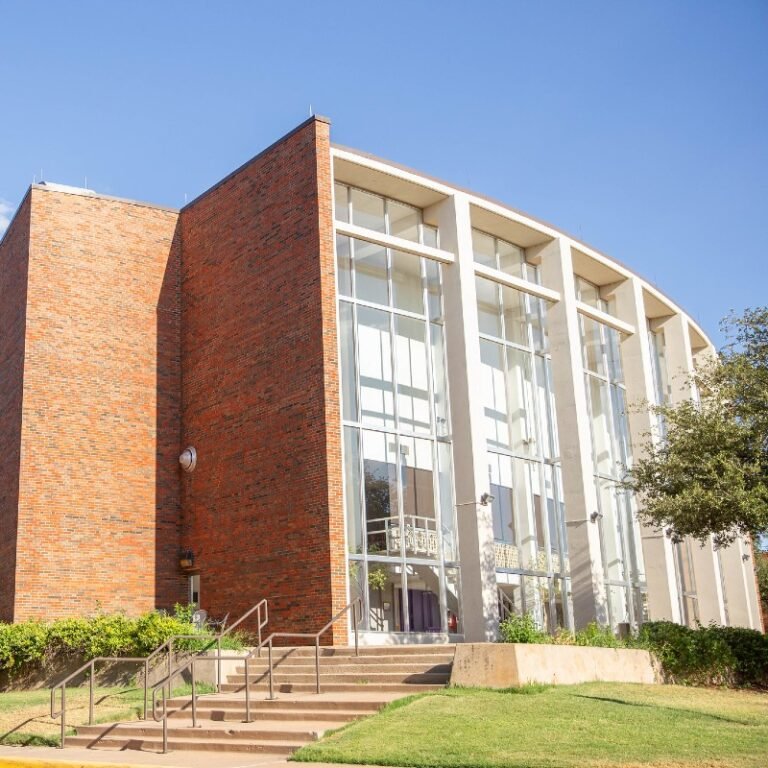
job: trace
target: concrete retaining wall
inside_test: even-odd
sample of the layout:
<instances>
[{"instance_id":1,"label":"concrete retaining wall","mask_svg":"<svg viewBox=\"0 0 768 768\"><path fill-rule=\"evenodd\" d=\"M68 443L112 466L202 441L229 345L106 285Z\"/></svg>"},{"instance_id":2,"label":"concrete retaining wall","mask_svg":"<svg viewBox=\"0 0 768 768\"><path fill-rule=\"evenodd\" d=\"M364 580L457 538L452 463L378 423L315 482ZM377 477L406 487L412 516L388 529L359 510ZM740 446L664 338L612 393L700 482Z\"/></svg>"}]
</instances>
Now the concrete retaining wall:
<instances>
[{"instance_id":1,"label":"concrete retaining wall","mask_svg":"<svg viewBox=\"0 0 768 768\"><path fill-rule=\"evenodd\" d=\"M506 688L533 683L556 684L571 684L594 681L644 683L649 684L659 682L660 678L653 657L647 651L637 650L532 644L484 643L457 644L450 684L471 687Z\"/></svg>"}]
</instances>

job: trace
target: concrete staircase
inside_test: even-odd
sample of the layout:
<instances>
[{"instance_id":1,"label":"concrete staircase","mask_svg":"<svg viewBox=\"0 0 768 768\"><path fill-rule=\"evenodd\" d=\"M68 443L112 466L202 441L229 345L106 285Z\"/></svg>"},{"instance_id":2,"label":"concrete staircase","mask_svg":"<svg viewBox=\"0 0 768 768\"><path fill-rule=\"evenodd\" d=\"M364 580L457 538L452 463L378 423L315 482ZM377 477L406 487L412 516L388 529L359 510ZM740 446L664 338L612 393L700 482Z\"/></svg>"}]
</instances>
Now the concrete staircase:
<instances>
[{"instance_id":1,"label":"concrete staircase","mask_svg":"<svg viewBox=\"0 0 768 768\"><path fill-rule=\"evenodd\" d=\"M197 697L197 728L192 728L192 710L190 697L169 700L168 747L173 750L244 752L285 757L303 745L319 738L327 731L376 712L388 702L406 695L443 687L449 682L455 647L446 645L424 646L361 647L359 657L350 648L322 648L320 666L321 694L315 694L315 656L312 648L275 649L273 653L275 701L267 700L268 682L266 655L249 663L252 723L246 722L244 666L237 667L222 686L222 693ZM146 720L77 727L76 736L67 736L66 745L106 750L132 749L162 752L162 723Z\"/></svg>"}]
</instances>

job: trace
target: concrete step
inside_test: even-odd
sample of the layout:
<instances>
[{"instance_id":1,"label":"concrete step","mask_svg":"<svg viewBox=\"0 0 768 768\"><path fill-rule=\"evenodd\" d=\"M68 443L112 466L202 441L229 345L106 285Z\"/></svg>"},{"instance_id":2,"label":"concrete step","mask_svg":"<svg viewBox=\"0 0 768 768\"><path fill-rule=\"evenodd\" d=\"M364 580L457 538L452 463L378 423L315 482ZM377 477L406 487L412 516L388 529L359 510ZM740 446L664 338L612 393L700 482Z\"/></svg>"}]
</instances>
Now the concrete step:
<instances>
[{"instance_id":1,"label":"concrete step","mask_svg":"<svg viewBox=\"0 0 768 768\"><path fill-rule=\"evenodd\" d=\"M394 663L377 663L377 657L364 660L369 663L355 663L351 661L342 664L335 661L329 660L320 665L321 675L345 673L400 673L404 674L423 673L439 673L450 675L452 667L452 663L431 660L427 662L415 663L398 661ZM315 673L315 665L312 659L311 663L301 664L286 661L272 666L275 674L282 674ZM252 676L268 672L268 663L263 663L249 663L249 674ZM238 666L235 670L235 675L244 676L245 672L245 666Z\"/></svg>"},{"instance_id":2,"label":"concrete step","mask_svg":"<svg viewBox=\"0 0 768 768\"><path fill-rule=\"evenodd\" d=\"M362 649L359 655L355 655L354 651L335 654L324 654L321 649L320 660L321 664L330 663L330 664L351 662L360 663L429 663L436 659L441 662L450 663L455 655L454 650L440 651L436 652L428 651L406 653L379 653L373 654L365 653ZM292 652L281 654L276 649L273 653L273 663L287 662L299 664L313 664L315 659L315 652L296 654ZM267 650L263 650L261 656L257 655L250 657L251 663L262 661L266 663L268 656Z\"/></svg>"},{"instance_id":3,"label":"concrete step","mask_svg":"<svg viewBox=\"0 0 768 768\"><path fill-rule=\"evenodd\" d=\"M256 697L251 699L251 710L256 711L269 711L278 708L294 712L298 715L307 711L322 711L333 712L337 710L352 711L359 713L372 713L377 711L388 702L392 700L393 696L359 699L346 697L333 699L314 695L302 698L291 698L287 696L281 698L279 703ZM245 705L243 693L236 695L216 694L201 696L198 700L198 707L226 710L244 709ZM191 708L191 702L188 696L168 700L168 706L170 710L182 711ZM367 695L371 692L365 691Z\"/></svg>"},{"instance_id":4,"label":"concrete step","mask_svg":"<svg viewBox=\"0 0 768 768\"><path fill-rule=\"evenodd\" d=\"M419 645L385 646L359 646L359 657L391 656L445 655L453 657L456 646L452 644L436 644L432 645L423 644ZM273 658L300 657L310 656L314 659L315 651L314 646L303 646L299 647L273 647ZM355 647L335 647L321 646L320 651L321 658L336 657L355 657ZM267 650L263 647L261 657L266 658Z\"/></svg>"},{"instance_id":5,"label":"concrete step","mask_svg":"<svg viewBox=\"0 0 768 768\"><path fill-rule=\"evenodd\" d=\"M367 717L375 711L366 711L339 709L325 710L298 710L276 706L277 702L272 702L273 706L268 709L251 708L251 717L254 722L269 722L323 723L323 730L338 728L349 722ZM198 706L198 720L202 722L206 720L214 722L245 722L246 710L244 705L238 708L204 707ZM186 722L192 719L191 709L178 709L169 714L169 722Z\"/></svg>"},{"instance_id":6,"label":"concrete step","mask_svg":"<svg viewBox=\"0 0 768 768\"><path fill-rule=\"evenodd\" d=\"M178 723L172 726L169 721L168 737L203 741L223 739L229 740L294 742L306 743L317 739L329 727L323 726L317 728L307 727L306 723L297 724L284 723L277 727L265 729L257 723L239 723L223 724L199 720L196 728ZM162 739L162 724L151 721L143 721L139 723L123 723L77 727L77 736L90 737L94 742L103 738L146 739Z\"/></svg>"},{"instance_id":7,"label":"concrete step","mask_svg":"<svg viewBox=\"0 0 768 768\"><path fill-rule=\"evenodd\" d=\"M304 742L253 741L226 739L199 740L192 738L173 737L168 739L168 749L174 751L237 752L287 756L303 746ZM162 738L104 737L97 740L87 736L67 736L66 747L82 747L97 750L137 750L157 753L161 753L163 747Z\"/></svg>"},{"instance_id":8,"label":"concrete step","mask_svg":"<svg viewBox=\"0 0 768 768\"><path fill-rule=\"evenodd\" d=\"M327 683L361 683L371 685L377 685L381 683L426 684L447 684L451 673L443 672L420 672L408 673L396 672L392 673L372 672L364 672L341 672L337 673L321 672L320 679L321 686ZM282 671L273 673L274 684L295 683L315 683L317 677L313 672L289 673ZM228 684L245 685L245 675L228 675L227 680ZM250 675L250 682L268 682L268 673L264 672L257 675Z\"/></svg>"},{"instance_id":9,"label":"concrete step","mask_svg":"<svg viewBox=\"0 0 768 768\"><path fill-rule=\"evenodd\" d=\"M429 683L404 683L378 682L374 684L366 683L359 680L355 682L337 682L325 681L321 676L321 691L326 692L354 692L369 689L375 692L409 694L432 690L444 689L446 683L441 684ZM315 691L314 677L312 683L286 682L274 682L275 693L311 693ZM242 692L245 686L226 682L222 687L222 693ZM263 695L268 689L268 680L257 683L251 683L250 690Z\"/></svg>"}]
</instances>

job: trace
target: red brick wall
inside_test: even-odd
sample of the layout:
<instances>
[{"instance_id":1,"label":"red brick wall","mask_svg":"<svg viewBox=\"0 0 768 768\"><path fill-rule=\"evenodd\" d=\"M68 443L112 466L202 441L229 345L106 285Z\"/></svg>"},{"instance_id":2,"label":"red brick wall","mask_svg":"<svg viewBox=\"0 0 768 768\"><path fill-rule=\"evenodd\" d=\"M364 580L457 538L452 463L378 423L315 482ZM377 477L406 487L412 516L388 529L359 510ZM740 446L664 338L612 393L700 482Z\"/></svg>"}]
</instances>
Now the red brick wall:
<instances>
[{"instance_id":1,"label":"red brick wall","mask_svg":"<svg viewBox=\"0 0 768 768\"><path fill-rule=\"evenodd\" d=\"M179 469L180 335L178 213L149 206L33 188L26 316L26 338L17 551L15 619L83 614L96 610L123 610L130 614L173 603L184 596L184 581L178 570L179 524Z\"/></svg>"},{"instance_id":2,"label":"red brick wall","mask_svg":"<svg viewBox=\"0 0 768 768\"><path fill-rule=\"evenodd\" d=\"M184 442L198 449L198 469L183 479L184 543L194 551L201 576L201 605L213 615L238 615L264 596L270 600L270 631L316 631L346 602L340 429L331 196L329 125L322 119L310 119L182 210L182 345ZM324 642L346 643L346 624L341 622Z\"/></svg>"},{"instance_id":3,"label":"red brick wall","mask_svg":"<svg viewBox=\"0 0 768 768\"><path fill-rule=\"evenodd\" d=\"M21 430L26 314L27 276L29 249L30 199L27 195L0 245L0 621L12 621L14 614L15 590L16 542L21 444Z\"/></svg>"}]
</instances>

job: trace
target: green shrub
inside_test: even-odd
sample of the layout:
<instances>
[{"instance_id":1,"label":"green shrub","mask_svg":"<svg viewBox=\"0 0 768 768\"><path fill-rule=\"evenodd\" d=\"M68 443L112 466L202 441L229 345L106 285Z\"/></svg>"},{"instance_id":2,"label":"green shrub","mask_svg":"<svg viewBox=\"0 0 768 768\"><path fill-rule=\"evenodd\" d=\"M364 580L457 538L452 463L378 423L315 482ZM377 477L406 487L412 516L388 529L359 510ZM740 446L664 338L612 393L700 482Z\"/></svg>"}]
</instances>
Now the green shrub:
<instances>
[{"instance_id":1,"label":"green shrub","mask_svg":"<svg viewBox=\"0 0 768 768\"><path fill-rule=\"evenodd\" d=\"M83 656L85 648L89 647L92 630L92 624L90 620L85 618L70 618L54 621L48 628L48 651L51 655L64 657Z\"/></svg>"},{"instance_id":2,"label":"green shrub","mask_svg":"<svg viewBox=\"0 0 768 768\"><path fill-rule=\"evenodd\" d=\"M577 646L618 648L627 646L626 642L617 638L609 627L602 627L595 622L591 622L581 630L575 633L573 637L573 644Z\"/></svg>"},{"instance_id":3,"label":"green shrub","mask_svg":"<svg viewBox=\"0 0 768 768\"><path fill-rule=\"evenodd\" d=\"M512 615L500 623L500 632L502 641L509 643L552 643L552 638L547 633L537 627L532 615Z\"/></svg>"},{"instance_id":4,"label":"green shrub","mask_svg":"<svg viewBox=\"0 0 768 768\"><path fill-rule=\"evenodd\" d=\"M667 621L644 623L639 636L656 655L661 663L665 673L673 682L697 685L716 684L727 684L735 682L737 662L728 644L722 636L722 628L714 625L693 629Z\"/></svg>"},{"instance_id":5,"label":"green shrub","mask_svg":"<svg viewBox=\"0 0 768 768\"><path fill-rule=\"evenodd\" d=\"M173 635L188 634L196 633L193 625L178 618L178 614L173 617L154 612L140 616L134 623L132 635L132 645L136 656L146 656L164 643ZM181 647L181 640L176 645Z\"/></svg>"},{"instance_id":6,"label":"green shrub","mask_svg":"<svg viewBox=\"0 0 768 768\"><path fill-rule=\"evenodd\" d=\"M7 624L0 624L0 667L15 672L28 665L34 665L42 663L46 655L48 635L47 625L38 621L28 621L20 624L11 625Z\"/></svg>"},{"instance_id":7,"label":"green shrub","mask_svg":"<svg viewBox=\"0 0 768 768\"><path fill-rule=\"evenodd\" d=\"M718 635L723 642L727 645L735 661L733 670L735 674L735 682L742 686L768 686L768 636L756 630L738 627L712 627L711 631Z\"/></svg>"},{"instance_id":8,"label":"green shrub","mask_svg":"<svg viewBox=\"0 0 768 768\"><path fill-rule=\"evenodd\" d=\"M190 620L195 606L176 605L173 616L152 611L134 619L121 614L98 614L89 618L67 618L48 623L37 621L27 621L14 624L0 623L0 668L15 676L43 667L55 659L81 659L85 661L98 657L145 657L175 635L213 634L205 628L199 634ZM174 647L179 650L199 651L214 646L209 638L177 640ZM234 650L243 648L248 638L244 633L235 632L222 639L222 649Z\"/></svg>"},{"instance_id":9,"label":"green shrub","mask_svg":"<svg viewBox=\"0 0 768 768\"><path fill-rule=\"evenodd\" d=\"M759 687L768 687L768 636L751 629L718 626L713 624L692 629L669 621L646 622L636 637L617 638L610 629L593 622L575 634L561 628L552 638L537 627L531 615L510 617L500 624L501 641L517 643L548 643L589 647L632 648L647 649L656 655L668 680L677 683L691 685L733 685Z\"/></svg>"}]
</instances>

